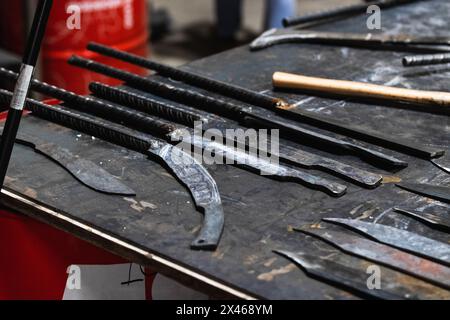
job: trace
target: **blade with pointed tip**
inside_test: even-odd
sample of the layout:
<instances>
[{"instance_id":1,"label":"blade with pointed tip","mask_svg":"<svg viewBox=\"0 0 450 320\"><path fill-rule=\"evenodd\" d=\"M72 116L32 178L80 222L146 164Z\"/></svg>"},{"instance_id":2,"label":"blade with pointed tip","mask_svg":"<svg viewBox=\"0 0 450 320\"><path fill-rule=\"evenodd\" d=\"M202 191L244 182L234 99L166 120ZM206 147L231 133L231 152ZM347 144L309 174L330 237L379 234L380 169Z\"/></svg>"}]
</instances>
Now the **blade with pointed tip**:
<instances>
[{"instance_id":1,"label":"blade with pointed tip","mask_svg":"<svg viewBox=\"0 0 450 320\"><path fill-rule=\"evenodd\" d=\"M428 238L419 235L408 231L384 225L364 222L355 220L332 218L325 218L321 220L328 222L345 226L349 228L357 231L378 241L409 252L429 258L433 259L450 267L450 245Z\"/></svg>"},{"instance_id":2,"label":"blade with pointed tip","mask_svg":"<svg viewBox=\"0 0 450 320\"><path fill-rule=\"evenodd\" d=\"M68 172L75 178L84 185L98 192L114 195L135 196L136 192L124 184L118 179L108 172L90 160L84 159L72 153L67 149L54 144L43 141L37 137L19 132L17 137L16 142L22 145L33 148L37 152L52 160Z\"/></svg>"},{"instance_id":3,"label":"blade with pointed tip","mask_svg":"<svg viewBox=\"0 0 450 320\"><path fill-rule=\"evenodd\" d=\"M399 184L395 184L399 187L410 192L416 193L416 194L427 197L444 202L450 203L450 187L438 186L429 184L407 183L401 183Z\"/></svg>"},{"instance_id":4,"label":"blade with pointed tip","mask_svg":"<svg viewBox=\"0 0 450 320\"><path fill-rule=\"evenodd\" d=\"M437 285L450 289L450 269L442 265L426 259L421 258L383 244L369 240L365 238L347 233L327 229L311 228L295 228L294 230L310 235L325 241L345 252L354 255L394 268L398 270L431 282Z\"/></svg>"},{"instance_id":5,"label":"blade with pointed tip","mask_svg":"<svg viewBox=\"0 0 450 320\"><path fill-rule=\"evenodd\" d=\"M450 220L448 217L427 212L420 211L416 210L400 208L394 208L394 210L405 215L410 216L426 223L434 227L439 227L437 228L445 229L448 233L450 230ZM450 213L450 208L449 211Z\"/></svg>"}]
</instances>

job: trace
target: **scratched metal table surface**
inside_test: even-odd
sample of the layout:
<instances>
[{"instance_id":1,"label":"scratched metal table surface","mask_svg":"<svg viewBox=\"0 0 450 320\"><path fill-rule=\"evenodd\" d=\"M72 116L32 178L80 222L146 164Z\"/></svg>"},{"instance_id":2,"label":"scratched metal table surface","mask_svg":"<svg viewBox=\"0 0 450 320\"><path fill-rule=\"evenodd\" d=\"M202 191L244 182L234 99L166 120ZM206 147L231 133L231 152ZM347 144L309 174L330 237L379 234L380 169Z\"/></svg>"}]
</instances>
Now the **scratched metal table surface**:
<instances>
[{"instance_id":1,"label":"scratched metal table surface","mask_svg":"<svg viewBox=\"0 0 450 320\"><path fill-rule=\"evenodd\" d=\"M287 143L386 175L385 183L376 190L367 190L347 182L349 189L344 197L336 199L291 182L279 182L231 166L219 165L207 166L219 186L226 216L226 225L220 245L215 252L200 252L189 250L189 244L201 226L202 216L195 208L189 193L163 167L139 154L27 115L20 129L61 144L73 152L99 164L137 191L137 196L128 198L99 194L78 183L66 172L47 159L22 146L16 146L8 173L7 188L13 192L4 192L5 202L10 206L131 259L159 267L162 272L203 289L218 288L218 292L230 291L223 288L232 288L251 297L274 299L347 299L363 297L349 291L311 278L285 258L275 255L271 250L278 249L292 251L301 250L325 256L333 251L332 247L292 231L291 227L318 222L323 217L347 217L375 221L413 231L443 241L450 241L448 236L434 231L414 220L393 212L391 208L398 205L423 206L435 202L398 189L393 184L398 181L416 181L450 185L450 177L429 162L377 147L409 162L409 168L398 172L391 172L365 163L354 157L334 154L313 147ZM307 75L349 79L415 88L446 90L450 87L450 67L444 66L405 69L400 65L403 53L339 47L297 44L279 46L253 53L243 47L191 63L184 68L260 91L271 91L271 76L274 71L298 72ZM450 126L449 117L389 106L366 104L277 92L273 94L298 103L298 108L331 115L345 122L361 124L365 127L412 140L421 144L450 149ZM383 31L394 34L403 32L415 35L450 35L446 19L450 14L450 2L435 0L383 11L382 18ZM355 17L343 21L326 24L315 29L366 32L364 17ZM342 181L329 175L312 171L331 180ZM49 214L51 208L60 214Z\"/></svg>"}]
</instances>

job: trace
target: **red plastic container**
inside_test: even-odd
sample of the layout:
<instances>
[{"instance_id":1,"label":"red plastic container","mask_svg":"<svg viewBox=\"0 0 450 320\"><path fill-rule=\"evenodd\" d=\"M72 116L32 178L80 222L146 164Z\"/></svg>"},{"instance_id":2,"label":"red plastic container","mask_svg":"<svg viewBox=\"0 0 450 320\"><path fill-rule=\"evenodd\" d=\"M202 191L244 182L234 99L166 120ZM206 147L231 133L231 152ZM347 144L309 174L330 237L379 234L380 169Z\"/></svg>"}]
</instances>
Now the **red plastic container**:
<instances>
[{"instance_id":1,"label":"red plastic container","mask_svg":"<svg viewBox=\"0 0 450 320\"><path fill-rule=\"evenodd\" d=\"M85 49L88 42L94 41L136 54L143 56L148 56L148 12L145 0L59 0L54 3L42 49L42 74L43 80L81 94L88 93L88 84L93 81L101 81L112 85L120 83L119 81L68 65L67 60L74 54L104 63L142 75L147 74L146 70L114 59L102 57Z\"/></svg>"}]
</instances>

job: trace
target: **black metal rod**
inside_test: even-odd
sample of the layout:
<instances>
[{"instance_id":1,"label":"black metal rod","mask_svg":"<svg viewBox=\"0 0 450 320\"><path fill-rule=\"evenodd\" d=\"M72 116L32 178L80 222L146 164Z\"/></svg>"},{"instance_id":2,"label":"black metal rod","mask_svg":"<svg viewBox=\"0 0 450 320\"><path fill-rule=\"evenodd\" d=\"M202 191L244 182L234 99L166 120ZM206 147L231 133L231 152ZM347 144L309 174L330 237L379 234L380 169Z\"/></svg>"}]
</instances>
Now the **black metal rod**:
<instances>
[{"instance_id":1,"label":"black metal rod","mask_svg":"<svg viewBox=\"0 0 450 320\"><path fill-rule=\"evenodd\" d=\"M412 56L407 56L403 58L402 62L404 67L417 66L423 66L430 65L443 64L450 63L450 53L439 53L437 54L431 54Z\"/></svg>"},{"instance_id":2,"label":"black metal rod","mask_svg":"<svg viewBox=\"0 0 450 320\"><path fill-rule=\"evenodd\" d=\"M267 108L273 108L284 103L281 99L275 98L241 87L220 81L201 75L188 71L179 69L149 60L139 56L112 48L98 43L91 42L87 45L88 50L129 63L158 72L159 75L166 77L208 90L237 100Z\"/></svg>"},{"instance_id":3,"label":"black metal rod","mask_svg":"<svg viewBox=\"0 0 450 320\"><path fill-rule=\"evenodd\" d=\"M27 43L19 77L16 84L13 97L10 103L10 107L0 143L0 188L3 186L10 160L15 140L21 119L22 112L28 92L30 84L34 71L48 20L52 6L52 0L40 0L38 5L30 33Z\"/></svg>"}]
</instances>

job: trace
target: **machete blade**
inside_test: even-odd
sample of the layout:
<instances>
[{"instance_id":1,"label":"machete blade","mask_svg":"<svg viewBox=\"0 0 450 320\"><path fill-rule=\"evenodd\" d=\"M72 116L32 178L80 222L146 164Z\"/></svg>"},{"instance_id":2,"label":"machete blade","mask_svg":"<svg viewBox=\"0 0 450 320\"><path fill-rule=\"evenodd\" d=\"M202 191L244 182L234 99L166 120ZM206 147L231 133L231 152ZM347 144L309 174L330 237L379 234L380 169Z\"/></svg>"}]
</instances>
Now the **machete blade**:
<instances>
[{"instance_id":1,"label":"machete blade","mask_svg":"<svg viewBox=\"0 0 450 320\"><path fill-rule=\"evenodd\" d=\"M321 220L328 222L345 226L361 233L379 242L384 243L403 250L432 259L440 263L450 266L450 245L428 238L419 235L408 231L384 225L365 222L356 220L333 218L325 218Z\"/></svg>"},{"instance_id":2,"label":"machete blade","mask_svg":"<svg viewBox=\"0 0 450 320\"><path fill-rule=\"evenodd\" d=\"M406 183L401 183L399 184L395 184L399 187L410 192L423 196L448 203L450 203L450 187L439 186L428 184Z\"/></svg>"},{"instance_id":3,"label":"machete blade","mask_svg":"<svg viewBox=\"0 0 450 320\"><path fill-rule=\"evenodd\" d=\"M304 228L295 228L294 230L313 236L331 244L344 252L394 268L398 270L431 282L437 285L450 289L450 269L442 265L426 259L421 258L383 244L366 239L359 236L327 229L311 228Z\"/></svg>"}]
</instances>

